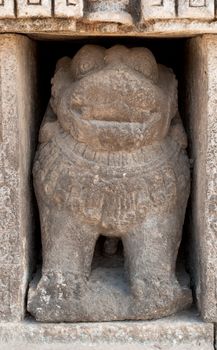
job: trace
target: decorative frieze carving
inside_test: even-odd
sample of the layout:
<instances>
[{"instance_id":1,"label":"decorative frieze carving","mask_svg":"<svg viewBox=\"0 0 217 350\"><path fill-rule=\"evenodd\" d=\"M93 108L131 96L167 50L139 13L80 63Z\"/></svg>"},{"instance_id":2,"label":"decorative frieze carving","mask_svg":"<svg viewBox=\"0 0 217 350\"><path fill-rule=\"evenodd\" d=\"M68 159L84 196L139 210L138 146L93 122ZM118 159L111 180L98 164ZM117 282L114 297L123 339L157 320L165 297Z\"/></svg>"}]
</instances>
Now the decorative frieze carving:
<instances>
[{"instance_id":1,"label":"decorative frieze carving","mask_svg":"<svg viewBox=\"0 0 217 350\"><path fill-rule=\"evenodd\" d=\"M83 16L83 0L55 0L54 15L57 17L66 17L79 18Z\"/></svg>"},{"instance_id":2,"label":"decorative frieze carving","mask_svg":"<svg viewBox=\"0 0 217 350\"><path fill-rule=\"evenodd\" d=\"M144 21L147 19L164 19L175 18L175 1L173 0L141 0L141 6L142 20Z\"/></svg>"},{"instance_id":3,"label":"decorative frieze carving","mask_svg":"<svg viewBox=\"0 0 217 350\"><path fill-rule=\"evenodd\" d=\"M214 0L187 0L189 1L183 0L178 0L178 17L181 18L187 18L191 19L197 18L210 19L214 18L215 12L215 5Z\"/></svg>"},{"instance_id":4,"label":"decorative frieze carving","mask_svg":"<svg viewBox=\"0 0 217 350\"><path fill-rule=\"evenodd\" d=\"M22 18L31 17L51 17L52 7L52 1L50 0L17 0L17 13L18 17Z\"/></svg>"},{"instance_id":5,"label":"decorative frieze carving","mask_svg":"<svg viewBox=\"0 0 217 350\"><path fill-rule=\"evenodd\" d=\"M86 11L85 15L86 19L87 19L94 22L116 22L130 25L133 23L133 19L130 13L129 14L130 9L136 8L137 4L136 3L132 4L131 3L132 0L112 0L114 1L108 0L86 0Z\"/></svg>"},{"instance_id":6,"label":"decorative frieze carving","mask_svg":"<svg viewBox=\"0 0 217 350\"><path fill-rule=\"evenodd\" d=\"M1 0L0 3L0 18L14 18L15 16L15 4L14 0Z\"/></svg>"},{"instance_id":7,"label":"decorative frieze carving","mask_svg":"<svg viewBox=\"0 0 217 350\"><path fill-rule=\"evenodd\" d=\"M30 18L51 17L53 16L63 18L73 18L78 19L84 17L84 21L99 22L112 22L121 23L127 25L131 25L139 20L139 13L141 14L140 19L143 22L154 19L200 19L209 20L215 17L215 0L178 0L176 5L176 0L143 0L139 1L127 0L56 0L17 0L15 5L15 0L0 0L0 18Z\"/></svg>"}]
</instances>

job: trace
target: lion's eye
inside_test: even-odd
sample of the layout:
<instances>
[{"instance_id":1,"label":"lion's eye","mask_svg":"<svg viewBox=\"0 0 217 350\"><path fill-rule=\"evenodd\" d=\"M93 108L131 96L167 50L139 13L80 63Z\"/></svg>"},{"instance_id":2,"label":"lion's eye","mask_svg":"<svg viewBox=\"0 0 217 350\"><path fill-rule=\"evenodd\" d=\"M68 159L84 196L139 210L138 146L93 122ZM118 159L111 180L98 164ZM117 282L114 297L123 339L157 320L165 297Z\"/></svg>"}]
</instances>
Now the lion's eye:
<instances>
[{"instance_id":1,"label":"lion's eye","mask_svg":"<svg viewBox=\"0 0 217 350\"><path fill-rule=\"evenodd\" d=\"M145 76L146 77L156 82L158 78L158 67L155 59L151 52L147 49L138 47L139 48L135 48L131 49L129 55L125 58L127 65L134 69L134 70L139 72Z\"/></svg>"},{"instance_id":2,"label":"lion's eye","mask_svg":"<svg viewBox=\"0 0 217 350\"><path fill-rule=\"evenodd\" d=\"M147 75L149 70L148 70L146 65L144 68L144 64L136 64L131 66L135 69L134 70L139 72L145 75Z\"/></svg>"},{"instance_id":3,"label":"lion's eye","mask_svg":"<svg viewBox=\"0 0 217 350\"><path fill-rule=\"evenodd\" d=\"M141 61L140 63L132 63L131 65L133 69L141 73L145 76L149 78L152 78L153 70L151 65L150 62Z\"/></svg>"},{"instance_id":4,"label":"lion's eye","mask_svg":"<svg viewBox=\"0 0 217 350\"><path fill-rule=\"evenodd\" d=\"M86 74L99 68L102 67L103 63L103 61L98 59L95 57L90 57L88 56L80 60L77 65L74 65L73 70L73 72L74 78L78 79L82 77Z\"/></svg>"},{"instance_id":5,"label":"lion's eye","mask_svg":"<svg viewBox=\"0 0 217 350\"><path fill-rule=\"evenodd\" d=\"M104 64L104 49L97 47L99 46L86 45L75 55L72 61L71 68L71 69L74 79L78 79L81 78L87 73L93 70L95 70L103 66Z\"/></svg>"},{"instance_id":6,"label":"lion's eye","mask_svg":"<svg viewBox=\"0 0 217 350\"><path fill-rule=\"evenodd\" d=\"M95 62L85 62L81 63L81 64L79 68L80 72L83 74L90 71L92 69L93 69L95 64L93 63Z\"/></svg>"}]
</instances>

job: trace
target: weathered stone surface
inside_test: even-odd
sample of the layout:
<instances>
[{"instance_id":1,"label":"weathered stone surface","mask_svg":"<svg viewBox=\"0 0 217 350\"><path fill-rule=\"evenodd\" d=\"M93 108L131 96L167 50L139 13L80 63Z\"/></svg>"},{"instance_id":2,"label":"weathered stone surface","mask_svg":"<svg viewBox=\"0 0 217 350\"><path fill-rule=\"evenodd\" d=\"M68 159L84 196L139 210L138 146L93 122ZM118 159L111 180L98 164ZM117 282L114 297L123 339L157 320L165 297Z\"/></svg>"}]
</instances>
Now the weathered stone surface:
<instances>
[{"instance_id":1,"label":"weathered stone surface","mask_svg":"<svg viewBox=\"0 0 217 350\"><path fill-rule=\"evenodd\" d=\"M23 33L35 36L33 37L46 40L50 39L60 40L68 38L73 40L76 37L84 38L84 35L97 36L105 35L106 36L113 35L124 36L128 35L138 37L157 37L161 38L170 37L180 37L200 35L206 33L217 34L217 22L213 17L213 20L207 20L202 18L193 20L176 17L170 19L151 19L138 22L138 14L133 24L128 25L118 22L97 22L87 20L86 16L89 13L85 13L84 17L79 19L63 16L65 17L29 17L12 19L4 18L0 18L0 33Z\"/></svg>"},{"instance_id":2,"label":"weathered stone surface","mask_svg":"<svg viewBox=\"0 0 217 350\"><path fill-rule=\"evenodd\" d=\"M0 0L0 33L20 33L37 34L41 37L46 38L53 36L60 39L64 36L70 37L87 34L90 35L113 34L124 35L128 34L142 37L152 35L160 37L165 37L165 35L180 36L208 33L217 33L217 23L215 19L216 15L214 9L214 0L204 1L206 0L144 0L140 1L128 0L84 0L84 7L81 0L16 0Z\"/></svg>"},{"instance_id":3,"label":"weathered stone surface","mask_svg":"<svg viewBox=\"0 0 217 350\"><path fill-rule=\"evenodd\" d=\"M1 89L0 108L0 185L0 264L1 268L0 281L0 320L18 320L23 318L24 314L24 303L29 267L29 247L31 239L31 224L30 165L32 149L33 132L35 124L34 119L34 107L36 99L34 90L36 82L35 71L35 48L33 43L27 38L17 35L1 35L0 40L0 79Z\"/></svg>"},{"instance_id":4,"label":"weathered stone surface","mask_svg":"<svg viewBox=\"0 0 217 350\"><path fill-rule=\"evenodd\" d=\"M83 1L81 0L56 0L55 3L54 9L54 13L56 17L64 17L79 18L83 17Z\"/></svg>"},{"instance_id":5,"label":"weathered stone surface","mask_svg":"<svg viewBox=\"0 0 217 350\"><path fill-rule=\"evenodd\" d=\"M217 346L217 326L215 323L215 325L214 328L215 326L214 333L215 333L214 336L214 341L215 345L214 345L216 350Z\"/></svg>"},{"instance_id":6,"label":"weathered stone surface","mask_svg":"<svg viewBox=\"0 0 217 350\"><path fill-rule=\"evenodd\" d=\"M21 348L39 350L84 350L88 349L95 350L109 349L120 350L154 350L158 349L165 350L214 350L214 330L212 324L204 323L191 313L184 313L173 317L165 318L161 320L145 322L86 323L76 324L37 324L32 322L18 323L10 323L0 324L0 346L1 350L20 350Z\"/></svg>"},{"instance_id":7,"label":"weathered stone surface","mask_svg":"<svg viewBox=\"0 0 217 350\"><path fill-rule=\"evenodd\" d=\"M203 0L187 0L189 1L183 0L179 0L178 3L178 16L181 18L188 18L192 19L197 18L211 19L214 17L215 13L215 1L213 0L207 0L209 1Z\"/></svg>"},{"instance_id":8,"label":"weathered stone surface","mask_svg":"<svg viewBox=\"0 0 217 350\"><path fill-rule=\"evenodd\" d=\"M51 16L52 2L51 0L17 0L17 11L18 17L25 17L49 17Z\"/></svg>"},{"instance_id":9,"label":"weathered stone surface","mask_svg":"<svg viewBox=\"0 0 217 350\"><path fill-rule=\"evenodd\" d=\"M14 1L8 0L1 0L0 3L0 18L14 18L15 16L15 5Z\"/></svg>"},{"instance_id":10,"label":"weathered stone surface","mask_svg":"<svg viewBox=\"0 0 217 350\"><path fill-rule=\"evenodd\" d=\"M93 350L110 350L112 345L112 350L155 350L157 349L166 350L213 350L215 349L208 344L207 344L193 346L189 344L183 344L185 345L179 344L178 346L169 344L168 346L159 348L158 345L149 346L147 347L143 345L139 344L135 345L122 345L106 344L104 343L99 345L93 346L92 347L91 343L88 345L73 345L73 350L88 350L86 349ZM44 344L40 345L33 345L31 344L29 345L25 343L24 344L20 344L16 345L12 344L6 345L8 344L4 344L1 350L19 350L21 346L28 350L72 350L72 345L64 344L52 345L52 349L49 345Z\"/></svg>"},{"instance_id":11,"label":"weathered stone surface","mask_svg":"<svg viewBox=\"0 0 217 350\"><path fill-rule=\"evenodd\" d=\"M194 162L192 194L192 215L191 230L193 234L192 265L195 267L192 273L195 279L197 300L202 315L205 320L217 322L217 231L216 227L217 217L217 136L216 110L217 102L216 98L217 94L217 38L214 36L205 36L189 40L186 55L187 59L186 64L186 111L188 111L186 120L189 121L189 130L191 157Z\"/></svg>"},{"instance_id":12,"label":"weathered stone surface","mask_svg":"<svg viewBox=\"0 0 217 350\"><path fill-rule=\"evenodd\" d=\"M133 9L133 7L130 3L131 0L86 0L86 5L85 18L90 21L97 22L116 22L129 25L132 25L133 21L131 14L129 13L129 9ZM138 4L134 3L134 10L136 10L137 5Z\"/></svg>"},{"instance_id":13,"label":"weathered stone surface","mask_svg":"<svg viewBox=\"0 0 217 350\"><path fill-rule=\"evenodd\" d=\"M179 285L176 275L176 259L181 237L186 205L189 194L189 164L185 149L187 145L186 137L177 109L177 83L173 72L165 67L157 64L153 55L148 49L142 48L127 49L123 46L115 46L107 50L100 46L86 45L71 59L65 57L58 62L56 72L52 82L52 96L41 128L39 140L40 144L34 163L34 184L40 213L43 254L42 278L32 284L29 295L28 310L40 321L93 321L127 319L146 319L159 318L173 313L191 304L191 293L188 288ZM96 242L100 235L121 238L124 248L125 274L114 258L106 262L99 258L98 264L92 264ZM115 258L123 265L120 257Z\"/></svg>"},{"instance_id":14,"label":"weathered stone surface","mask_svg":"<svg viewBox=\"0 0 217 350\"><path fill-rule=\"evenodd\" d=\"M217 33L217 25L215 18L214 0L204 1L206 0L144 0L140 1L126 0L85 0L83 5L82 0L16 0L0 0L0 32L43 33L55 35L60 37L62 32L68 36L74 33L83 35L83 32L94 34L101 33L113 33L124 34L128 33L143 36L152 34L157 36L174 35L187 35L209 33ZM76 29L71 25L74 21L78 24ZM195 21L188 21L191 19Z\"/></svg>"},{"instance_id":15,"label":"weathered stone surface","mask_svg":"<svg viewBox=\"0 0 217 350\"><path fill-rule=\"evenodd\" d=\"M141 0L141 2L142 21L149 19L165 19L175 18L175 2L172 0L163 0L165 1L159 0Z\"/></svg>"}]
</instances>

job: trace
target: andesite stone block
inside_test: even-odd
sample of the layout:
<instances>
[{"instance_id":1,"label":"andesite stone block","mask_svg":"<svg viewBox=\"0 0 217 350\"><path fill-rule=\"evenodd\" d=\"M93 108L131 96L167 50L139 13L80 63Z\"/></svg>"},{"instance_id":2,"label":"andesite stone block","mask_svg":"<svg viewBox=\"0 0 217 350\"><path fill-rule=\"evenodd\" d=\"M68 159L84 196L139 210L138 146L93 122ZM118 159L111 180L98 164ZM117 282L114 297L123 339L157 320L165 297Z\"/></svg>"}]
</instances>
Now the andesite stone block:
<instances>
[{"instance_id":1,"label":"andesite stone block","mask_svg":"<svg viewBox=\"0 0 217 350\"><path fill-rule=\"evenodd\" d=\"M81 18L83 15L83 1L81 0L56 0L55 2L54 13L55 17L62 17Z\"/></svg>"},{"instance_id":2,"label":"andesite stone block","mask_svg":"<svg viewBox=\"0 0 217 350\"><path fill-rule=\"evenodd\" d=\"M207 0L209 1L203 0L179 0L178 3L178 17L181 18L188 18L192 19L197 18L206 19L210 19L214 18L215 12L215 1L213 0Z\"/></svg>"},{"instance_id":3,"label":"andesite stone block","mask_svg":"<svg viewBox=\"0 0 217 350\"><path fill-rule=\"evenodd\" d=\"M0 88L1 92L0 101L0 191L0 264L1 268L0 281L0 320L20 320L24 317L25 309L24 305L30 261L31 232L32 228L31 197L30 180L33 137L35 124L34 120L35 98L35 86L36 82L35 71L35 45L31 40L26 37L18 35L0 35Z\"/></svg>"},{"instance_id":4,"label":"andesite stone block","mask_svg":"<svg viewBox=\"0 0 217 350\"><path fill-rule=\"evenodd\" d=\"M175 4L174 0L141 0L141 5L142 21L144 21L152 19L170 19L175 18Z\"/></svg>"},{"instance_id":5,"label":"andesite stone block","mask_svg":"<svg viewBox=\"0 0 217 350\"><path fill-rule=\"evenodd\" d=\"M51 17L52 7L52 1L50 0L17 0L17 11L18 17L22 18L29 17Z\"/></svg>"},{"instance_id":6,"label":"andesite stone block","mask_svg":"<svg viewBox=\"0 0 217 350\"><path fill-rule=\"evenodd\" d=\"M158 349L165 350L214 350L214 329L213 324L202 322L194 312L184 312L174 316L155 321L135 322L115 322L93 323L80 323L70 324L64 323L56 324L36 323L32 321L27 321L19 323L8 323L0 324L0 338L1 350L18 350L22 349L29 350L103 350L154 350Z\"/></svg>"},{"instance_id":7,"label":"andesite stone block","mask_svg":"<svg viewBox=\"0 0 217 350\"><path fill-rule=\"evenodd\" d=\"M0 18L14 18L15 16L15 4L13 0L1 0L0 3Z\"/></svg>"},{"instance_id":8,"label":"andesite stone block","mask_svg":"<svg viewBox=\"0 0 217 350\"><path fill-rule=\"evenodd\" d=\"M199 309L204 320L217 323L217 238L217 145L217 125L216 121L217 93L217 37L214 35L205 35L201 37L190 39L187 46L186 77L186 101L187 119L189 122L189 138L191 146L191 157L193 161L192 202L191 224L190 226L193 238L191 250L192 264L194 268L192 272L196 286L196 293Z\"/></svg>"}]
</instances>

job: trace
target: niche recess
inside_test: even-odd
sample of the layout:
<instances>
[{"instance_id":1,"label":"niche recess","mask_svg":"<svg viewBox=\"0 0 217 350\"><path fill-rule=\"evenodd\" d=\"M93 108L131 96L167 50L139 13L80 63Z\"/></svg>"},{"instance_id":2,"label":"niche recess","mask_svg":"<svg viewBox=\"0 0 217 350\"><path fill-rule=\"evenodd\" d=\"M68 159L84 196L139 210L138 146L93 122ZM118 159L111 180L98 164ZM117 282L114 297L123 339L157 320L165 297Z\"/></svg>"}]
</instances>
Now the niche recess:
<instances>
[{"instance_id":1,"label":"niche recess","mask_svg":"<svg viewBox=\"0 0 217 350\"><path fill-rule=\"evenodd\" d=\"M50 97L51 86L50 83L51 79L54 74L55 66L58 59L65 56L73 57L76 52L85 44L90 44L101 45L107 48L116 44L122 44L129 47L140 46L147 47L152 51L156 58L157 62L172 68L177 78L178 82L179 109L185 128L188 134L188 124L185 117L184 106L184 94L181 93L185 88L184 54L186 39L181 38L177 39L152 39L121 37L87 37L83 38L77 38L73 40L51 41L38 41L38 59L40 92L41 114L39 118L41 122ZM177 275L180 280L184 278L185 282L190 284L194 295L194 274L192 269L190 269L191 264L189 247L190 245L191 232L189 222L189 217L191 209L189 204L186 213L186 217L185 224L183 228L183 237L177 261ZM115 255L106 253L104 247L106 238L101 236L96 245L94 257L92 265L93 270L99 261L112 268L119 263L124 275L123 261L124 259L123 248L120 241ZM35 237L34 254L37 258L35 260L34 273L40 269L42 263L41 258L40 226L37 209L37 205L35 205L35 215L37 223L37 231ZM33 276L29 276L31 281ZM115 262L113 265L111 261Z\"/></svg>"}]
</instances>

